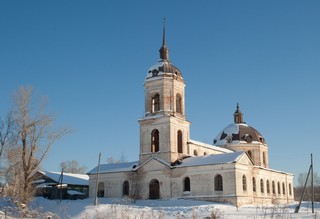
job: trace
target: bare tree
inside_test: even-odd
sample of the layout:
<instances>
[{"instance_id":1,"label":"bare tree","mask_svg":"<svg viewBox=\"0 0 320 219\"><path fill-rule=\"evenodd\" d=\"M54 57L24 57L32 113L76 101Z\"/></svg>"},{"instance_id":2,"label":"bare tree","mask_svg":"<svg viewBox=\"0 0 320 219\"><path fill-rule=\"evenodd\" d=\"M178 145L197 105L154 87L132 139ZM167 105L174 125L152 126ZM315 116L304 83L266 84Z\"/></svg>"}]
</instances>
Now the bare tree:
<instances>
[{"instance_id":1,"label":"bare tree","mask_svg":"<svg viewBox=\"0 0 320 219\"><path fill-rule=\"evenodd\" d=\"M21 180L23 176L22 173L22 166L21 159L16 159L21 156L21 148L17 147L11 147L11 148L7 150L5 159L6 163L3 173L7 184L8 186L5 193L11 197L18 198L20 193L21 195L22 193L22 188L20 184L20 178Z\"/></svg>"},{"instance_id":2,"label":"bare tree","mask_svg":"<svg viewBox=\"0 0 320 219\"><path fill-rule=\"evenodd\" d=\"M117 163L126 163L128 162L125 157L124 153L122 153L119 159L115 159L115 158L111 156L107 158L107 162L108 164Z\"/></svg>"},{"instance_id":3,"label":"bare tree","mask_svg":"<svg viewBox=\"0 0 320 219\"><path fill-rule=\"evenodd\" d=\"M61 171L63 169L64 172L71 173L75 173L84 174L87 168L86 166L80 166L80 165L77 160L72 160L70 161L65 161L60 163L60 167Z\"/></svg>"},{"instance_id":4,"label":"bare tree","mask_svg":"<svg viewBox=\"0 0 320 219\"><path fill-rule=\"evenodd\" d=\"M22 187L22 202L27 203L30 198L30 195L32 191L32 177L48 152L53 143L54 143L62 136L67 133L67 129L53 129L52 126L54 119L52 115L46 113L46 98L36 102L33 98L33 91L31 87L21 87L18 91L14 93L13 102L12 118L13 124L13 135L15 139L15 145L21 149L20 159L21 163L22 177L20 183Z\"/></svg>"},{"instance_id":5,"label":"bare tree","mask_svg":"<svg viewBox=\"0 0 320 219\"><path fill-rule=\"evenodd\" d=\"M9 113L6 118L5 120L4 120L0 118L0 161L2 160L3 154L5 150L9 143L12 132L13 121L12 120L12 115Z\"/></svg>"}]
</instances>

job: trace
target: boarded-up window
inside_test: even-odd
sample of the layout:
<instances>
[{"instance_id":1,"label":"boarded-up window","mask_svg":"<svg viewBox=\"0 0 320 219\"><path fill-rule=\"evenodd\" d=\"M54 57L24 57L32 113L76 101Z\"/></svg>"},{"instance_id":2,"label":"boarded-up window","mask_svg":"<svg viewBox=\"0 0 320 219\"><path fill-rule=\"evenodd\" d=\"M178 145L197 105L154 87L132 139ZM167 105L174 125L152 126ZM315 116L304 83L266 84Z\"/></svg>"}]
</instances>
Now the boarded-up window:
<instances>
[{"instance_id":1,"label":"boarded-up window","mask_svg":"<svg viewBox=\"0 0 320 219\"><path fill-rule=\"evenodd\" d=\"M176 97L176 112L182 114L182 98L180 94L177 94Z\"/></svg>"}]
</instances>

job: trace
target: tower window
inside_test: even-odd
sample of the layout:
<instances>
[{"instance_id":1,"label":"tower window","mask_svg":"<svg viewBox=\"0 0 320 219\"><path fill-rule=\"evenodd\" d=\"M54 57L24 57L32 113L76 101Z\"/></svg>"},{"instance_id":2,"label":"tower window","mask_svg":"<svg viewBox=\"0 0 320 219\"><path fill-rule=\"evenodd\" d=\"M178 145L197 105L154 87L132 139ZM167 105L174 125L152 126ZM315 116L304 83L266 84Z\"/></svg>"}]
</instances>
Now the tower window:
<instances>
[{"instance_id":1,"label":"tower window","mask_svg":"<svg viewBox=\"0 0 320 219\"><path fill-rule=\"evenodd\" d=\"M190 178L188 177L187 176L184 180L184 191L190 191Z\"/></svg>"},{"instance_id":2,"label":"tower window","mask_svg":"<svg viewBox=\"0 0 320 219\"><path fill-rule=\"evenodd\" d=\"M152 153L160 151L159 150L159 131L156 129L154 129L151 134L151 151Z\"/></svg>"},{"instance_id":3,"label":"tower window","mask_svg":"<svg viewBox=\"0 0 320 219\"><path fill-rule=\"evenodd\" d=\"M221 175L219 174L215 176L214 181L215 191L223 191L223 179Z\"/></svg>"},{"instance_id":4,"label":"tower window","mask_svg":"<svg viewBox=\"0 0 320 219\"><path fill-rule=\"evenodd\" d=\"M176 97L176 112L182 114L182 98L180 94L177 94Z\"/></svg>"},{"instance_id":5,"label":"tower window","mask_svg":"<svg viewBox=\"0 0 320 219\"><path fill-rule=\"evenodd\" d=\"M183 149L182 145L183 147L182 140L182 132L180 129L177 134L177 142L178 146L177 144L178 149L178 153L183 153Z\"/></svg>"},{"instance_id":6,"label":"tower window","mask_svg":"<svg viewBox=\"0 0 320 219\"><path fill-rule=\"evenodd\" d=\"M250 158L252 159L252 153L250 149L247 153Z\"/></svg>"},{"instance_id":7,"label":"tower window","mask_svg":"<svg viewBox=\"0 0 320 219\"><path fill-rule=\"evenodd\" d=\"M156 94L152 97L152 101L151 112L154 113L160 110L160 96L158 93Z\"/></svg>"},{"instance_id":8,"label":"tower window","mask_svg":"<svg viewBox=\"0 0 320 219\"><path fill-rule=\"evenodd\" d=\"M263 155L263 164L266 165L266 155L264 151L262 155Z\"/></svg>"}]
</instances>

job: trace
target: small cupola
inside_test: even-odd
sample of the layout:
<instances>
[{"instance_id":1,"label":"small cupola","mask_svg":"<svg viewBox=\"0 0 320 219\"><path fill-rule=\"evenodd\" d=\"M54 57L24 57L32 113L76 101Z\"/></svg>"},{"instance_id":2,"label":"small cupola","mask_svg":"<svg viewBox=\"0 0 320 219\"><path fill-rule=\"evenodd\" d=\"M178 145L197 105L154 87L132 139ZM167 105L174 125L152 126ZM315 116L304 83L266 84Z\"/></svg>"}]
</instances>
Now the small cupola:
<instances>
[{"instance_id":1,"label":"small cupola","mask_svg":"<svg viewBox=\"0 0 320 219\"><path fill-rule=\"evenodd\" d=\"M244 123L243 118L243 114L240 110L239 103L237 103L236 112L235 110L234 117L234 123L241 124L239 123Z\"/></svg>"},{"instance_id":2,"label":"small cupola","mask_svg":"<svg viewBox=\"0 0 320 219\"><path fill-rule=\"evenodd\" d=\"M151 79L153 80L156 77L164 77L164 76L168 77L172 77L177 80L184 82L182 75L179 69L170 62L169 57L169 50L166 44L166 32L165 19L164 17L163 26L163 36L162 45L160 49L159 48L160 57L159 61L150 67L147 74L146 79L146 80Z\"/></svg>"}]
</instances>

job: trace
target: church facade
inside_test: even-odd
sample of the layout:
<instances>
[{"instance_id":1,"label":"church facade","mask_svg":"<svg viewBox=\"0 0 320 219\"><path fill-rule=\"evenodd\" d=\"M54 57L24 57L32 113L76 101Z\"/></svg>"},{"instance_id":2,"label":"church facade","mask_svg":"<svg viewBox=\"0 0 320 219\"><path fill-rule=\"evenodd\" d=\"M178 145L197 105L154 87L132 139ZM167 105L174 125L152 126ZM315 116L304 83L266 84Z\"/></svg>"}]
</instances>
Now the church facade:
<instances>
[{"instance_id":1,"label":"church facade","mask_svg":"<svg viewBox=\"0 0 320 219\"><path fill-rule=\"evenodd\" d=\"M140 147L139 160L134 162L115 164L102 164L99 171L97 167L88 172L89 178L89 196L94 197L96 193L101 197L129 197L145 199L155 199L186 198L231 203L237 206L255 203L265 204L274 203L289 203L294 200L293 187L293 175L282 171L274 170L269 167L268 147L263 137L256 129L246 124L243 119L243 115L238 104L234 116L234 122L225 128L221 132L214 140L212 145L196 141L190 139L190 122L186 120L185 109L185 83L180 70L169 61L169 50L166 45L165 26L163 32L163 41L160 51L160 59L155 65L151 66L144 81L145 95L145 113L143 118L139 119L140 129Z\"/></svg>"}]
</instances>

